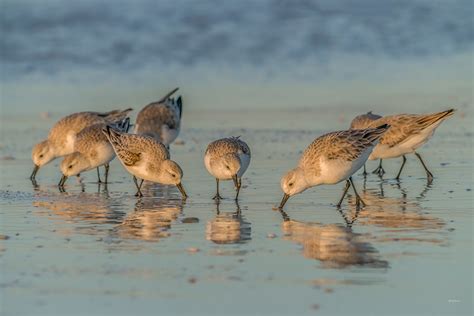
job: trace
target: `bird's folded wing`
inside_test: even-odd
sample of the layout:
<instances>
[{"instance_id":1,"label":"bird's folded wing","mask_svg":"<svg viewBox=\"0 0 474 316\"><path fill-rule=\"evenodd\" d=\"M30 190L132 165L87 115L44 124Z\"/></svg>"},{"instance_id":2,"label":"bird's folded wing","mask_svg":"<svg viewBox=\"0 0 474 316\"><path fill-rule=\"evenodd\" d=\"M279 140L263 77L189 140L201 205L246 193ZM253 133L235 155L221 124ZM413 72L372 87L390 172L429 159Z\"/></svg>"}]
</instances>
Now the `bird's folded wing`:
<instances>
[{"instance_id":1,"label":"bird's folded wing","mask_svg":"<svg viewBox=\"0 0 474 316\"><path fill-rule=\"evenodd\" d=\"M418 115L408 114L402 114L400 115L390 116L384 117L373 122L372 122L370 126L373 127L383 124L388 124L391 126L388 130L383 136L380 140L380 144L388 145L389 147L393 147L403 142L409 137L422 131L423 129L422 125L417 124Z\"/></svg>"}]
</instances>

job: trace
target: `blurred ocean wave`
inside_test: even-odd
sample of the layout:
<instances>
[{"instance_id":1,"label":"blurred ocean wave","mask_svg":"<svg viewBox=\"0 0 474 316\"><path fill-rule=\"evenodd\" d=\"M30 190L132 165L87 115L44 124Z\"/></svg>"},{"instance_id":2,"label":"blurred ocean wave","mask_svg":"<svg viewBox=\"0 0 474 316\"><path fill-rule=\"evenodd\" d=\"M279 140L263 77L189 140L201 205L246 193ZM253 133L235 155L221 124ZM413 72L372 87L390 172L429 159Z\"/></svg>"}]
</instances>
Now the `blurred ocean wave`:
<instances>
[{"instance_id":1,"label":"blurred ocean wave","mask_svg":"<svg viewBox=\"0 0 474 316\"><path fill-rule=\"evenodd\" d=\"M278 0L243 1L147 1L34 1L2 0L0 16L2 80L16 79L33 74L49 75L76 70L101 69L105 71L136 72L152 67L161 69L201 66L218 69L224 67L235 69L242 67L256 68L271 73L298 71L298 67L308 63L325 65L341 55L356 55L395 60L418 59L463 53L472 51L474 38L473 18L473 5L471 1L378 1L374 0L356 1L300 1Z\"/></svg>"}]
</instances>

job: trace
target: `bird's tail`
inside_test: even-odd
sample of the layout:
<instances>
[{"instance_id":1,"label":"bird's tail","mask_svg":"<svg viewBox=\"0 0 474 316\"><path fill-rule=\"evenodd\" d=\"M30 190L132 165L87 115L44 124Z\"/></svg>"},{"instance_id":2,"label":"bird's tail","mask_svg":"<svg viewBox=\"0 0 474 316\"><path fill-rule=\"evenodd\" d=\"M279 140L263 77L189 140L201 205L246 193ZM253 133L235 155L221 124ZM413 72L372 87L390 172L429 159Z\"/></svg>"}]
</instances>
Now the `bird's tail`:
<instances>
[{"instance_id":1,"label":"bird's tail","mask_svg":"<svg viewBox=\"0 0 474 316\"><path fill-rule=\"evenodd\" d=\"M111 122L115 122L120 121L128 117L128 113L133 110L132 108L128 108L124 110L114 110L109 112L99 113L98 115L105 118L107 121Z\"/></svg>"},{"instance_id":2,"label":"bird's tail","mask_svg":"<svg viewBox=\"0 0 474 316\"><path fill-rule=\"evenodd\" d=\"M119 145L121 144L121 138L120 140L121 133L112 126L111 125L107 125L102 131L114 148Z\"/></svg>"},{"instance_id":3,"label":"bird's tail","mask_svg":"<svg viewBox=\"0 0 474 316\"><path fill-rule=\"evenodd\" d=\"M419 119L417 120L417 124L418 124L424 128L426 128L453 115L455 111L455 109L450 109L448 110L436 113L424 115L421 115Z\"/></svg>"},{"instance_id":4,"label":"bird's tail","mask_svg":"<svg viewBox=\"0 0 474 316\"><path fill-rule=\"evenodd\" d=\"M182 116L182 99L181 94L177 99L176 103L178 108L180 112L180 119Z\"/></svg>"},{"instance_id":5,"label":"bird's tail","mask_svg":"<svg viewBox=\"0 0 474 316\"><path fill-rule=\"evenodd\" d=\"M125 118L121 120L118 120L114 122L107 124L112 128L120 132L127 133L130 127L130 118L128 117Z\"/></svg>"},{"instance_id":6,"label":"bird's tail","mask_svg":"<svg viewBox=\"0 0 474 316\"><path fill-rule=\"evenodd\" d=\"M178 90L179 90L179 87L176 87L176 88L167 93L167 94L158 101L156 102L158 103L162 103L164 102L172 95Z\"/></svg>"}]
</instances>

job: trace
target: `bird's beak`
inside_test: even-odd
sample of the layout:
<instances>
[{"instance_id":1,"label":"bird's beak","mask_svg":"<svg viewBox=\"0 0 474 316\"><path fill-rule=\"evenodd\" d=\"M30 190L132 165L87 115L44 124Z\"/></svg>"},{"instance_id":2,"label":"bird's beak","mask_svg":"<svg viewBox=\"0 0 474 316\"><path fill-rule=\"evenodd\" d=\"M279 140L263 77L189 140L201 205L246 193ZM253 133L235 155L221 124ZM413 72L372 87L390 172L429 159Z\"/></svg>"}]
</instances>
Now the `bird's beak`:
<instances>
[{"instance_id":1,"label":"bird's beak","mask_svg":"<svg viewBox=\"0 0 474 316\"><path fill-rule=\"evenodd\" d=\"M232 175L232 179L234 183L234 185L237 189L239 187L238 178L237 179L237 174L233 176Z\"/></svg>"},{"instance_id":2,"label":"bird's beak","mask_svg":"<svg viewBox=\"0 0 474 316\"><path fill-rule=\"evenodd\" d=\"M279 208L280 210L283 209L283 208L287 201L290 197L291 196L285 193L280 204Z\"/></svg>"},{"instance_id":3,"label":"bird's beak","mask_svg":"<svg viewBox=\"0 0 474 316\"><path fill-rule=\"evenodd\" d=\"M59 187L63 187L68 177L65 175L63 175L58 185Z\"/></svg>"},{"instance_id":4,"label":"bird's beak","mask_svg":"<svg viewBox=\"0 0 474 316\"><path fill-rule=\"evenodd\" d=\"M187 197L187 195L182 184L183 183L179 183L176 185L180 192L181 192L183 199L186 199Z\"/></svg>"},{"instance_id":5,"label":"bird's beak","mask_svg":"<svg viewBox=\"0 0 474 316\"><path fill-rule=\"evenodd\" d=\"M30 177L30 180L35 180L35 177L40 167L41 166L35 165L32 173Z\"/></svg>"}]
</instances>

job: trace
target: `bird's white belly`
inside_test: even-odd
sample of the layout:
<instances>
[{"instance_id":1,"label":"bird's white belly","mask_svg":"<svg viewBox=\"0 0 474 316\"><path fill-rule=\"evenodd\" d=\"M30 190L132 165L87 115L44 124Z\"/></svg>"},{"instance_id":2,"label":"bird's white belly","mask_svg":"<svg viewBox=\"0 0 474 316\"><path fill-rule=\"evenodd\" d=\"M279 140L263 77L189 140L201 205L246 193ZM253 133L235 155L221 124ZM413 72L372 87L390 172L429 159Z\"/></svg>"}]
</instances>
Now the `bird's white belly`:
<instances>
[{"instance_id":1,"label":"bird's white belly","mask_svg":"<svg viewBox=\"0 0 474 316\"><path fill-rule=\"evenodd\" d=\"M330 160L323 158L320 159L321 175L320 179L321 183L326 184L335 184L347 179L351 176L364 165L372 151L373 147L370 147L365 150L358 158L352 161L349 161L341 159L336 159Z\"/></svg>"},{"instance_id":2,"label":"bird's white belly","mask_svg":"<svg viewBox=\"0 0 474 316\"><path fill-rule=\"evenodd\" d=\"M378 144L374 149L372 153L369 157L369 160L382 159L394 158L413 152L413 148L399 144L395 146L391 147L385 144Z\"/></svg>"},{"instance_id":3,"label":"bird's white belly","mask_svg":"<svg viewBox=\"0 0 474 316\"><path fill-rule=\"evenodd\" d=\"M442 121L439 121L434 124L423 130L419 133L406 138L404 141L392 147L387 146L389 145L378 144L369 158L370 160L379 159L383 159L394 158L399 157L403 155L412 153L418 148L427 142L434 133L435 130L439 125Z\"/></svg>"},{"instance_id":4,"label":"bird's white belly","mask_svg":"<svg viewBox=\"0 0 474 316\"><path fill-rule=\"evenodd\" d=\"M210 163L211 158L210 155L205 155L204 159L204 163L206 168L211 175L220 180L229 180L233 177L229 176L228 171L218 167L221 164L215 164L213 169ZM248 167L250 163L250 156L246 154L241 153L239 156L241 162L241 166L237 174L239 178L244 174Z\"/></svg>"},{"instance_id":5,"label":"bird's white belly","mask_svg":"<svg viewBox=\"0 0 474 316\"><path fill-rule=\"evenodd\" d=\"M434 133L435 128L436 127L432 128L431 127L424 130L420 133L408 138L401 145L404 147L411 148L413 152L414 151L428 141Z\"/></svg>"},{"instance_id":6,"label":"bird's white belly","mask_svg":"<svg viewBox=\"0 0 474 316\"><path fill-rule=\"evenodd\" d=\"M127 171L136 177L140 179L146 180L148 181L157 182L156 180L148 170L147 167L146 163L143 162L139 164L132 166L128 166L124 165Z\"/></svg>"},{"instance_id":7,"label":"bird's white belly","mask_svg":"<svg viewBox=\"0 0 474 316\"><path fill-rule=\"evenodd\" d=\"M204 160L205 166L209 173L214 177L220 180L228 180L233 179L225 173L221 168L215 168L217 167L212 168L210 164L211 157L209 156L211 155L205 155Z\"/></svg>"},{"instance_id":8,"label":"bird's white belly","mask_svg":"<svg viewBox=\"0 0 474 316\"><path fill-rule=\"evenodd\" d=\"M104 143L97 146L96 149L98 156L90 163L94 166L91 167L94 168L105 164L108 163L115 158L115 152L112 147L110 143Z\"/></svg>"}]
</instances>

